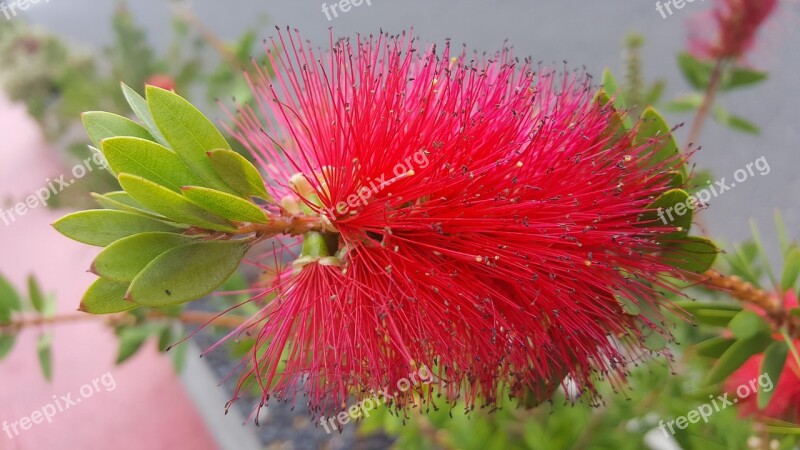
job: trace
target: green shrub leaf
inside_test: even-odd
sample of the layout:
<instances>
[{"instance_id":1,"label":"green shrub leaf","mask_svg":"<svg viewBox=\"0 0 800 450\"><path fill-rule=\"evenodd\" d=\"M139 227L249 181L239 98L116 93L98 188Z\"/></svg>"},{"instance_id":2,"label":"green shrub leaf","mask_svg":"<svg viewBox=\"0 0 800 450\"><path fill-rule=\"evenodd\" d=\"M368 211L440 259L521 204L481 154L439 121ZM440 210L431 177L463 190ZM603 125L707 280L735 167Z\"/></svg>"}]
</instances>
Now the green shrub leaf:
<instances>
[{"instance_id":1,"label":"green shrub leaf","mask_svg":"<svg viewBox=\"0 0 800 450\"><path fill-rule=\"evenodd\" d=\"M800 274L800 248L796 247L789 251L784 262L784 268L782 274L781 287L784 292L794 287Z\"/></svg>"},{"instance_id":2,"label":"green shrub leaf","mask_svg":"<svg viewBox=\"0 0 800 450\"><path fill-rule=\"evenodd\" d=\"M707 378L706 383L710 385L719 383L729 376L740 367L752 356L765 350L773 341L769 334L759 334L747 339L741 339L732 344L728 350L723 354L712 368Z\"/></svg>"},{"instance_id":3,"label":"green shrub leaf","mask_svg":"<svg viewBox=\"0 0 800 450\"><path fill-rule=\"evenodd\" d=\"M129 287L130 283L126 282L118 282L100 278L93 283L84 295L78 310L84 312L92 314L110 314L128 311L139 307L140 305L130 302L125 301L124 297Z\"/></svg>"},{"instance_id":4,"label":"green shrub leaf","mask_svg":"<svg viewBox=\"0 0 800 450\"><path fill-rule=\"evenodd\" d=\"M772 382L773 389L766 390L762 387L758 392L757 396L759 409L764 409L768 406L786 364L788 356L790 350L786 342L782 341L775 341L766 349L759 373L767 375Z\"/></svg>"},{"instance_id":5,"label":"green shrub leaf","mask_svg":"<svg viewBox=\"0 0 800 450\"><path fill-rule=\"evenodd\" d=\"M664 260L669 264L677 268L696 273L702 273L710 269L713 265L719 252L717 247L710 239L699 237L688 237L682 242L671 244L664 248L663 255Z\"/></svg>"},{"instance_id":6,"label":"green shrub leaf","mask_svg":"<svg viewBox=\"0 0 800 450\"><path fill-rule=\"evenodd\" d=\"M122 90L125 97L135 114L142 122L151 135L161 144L169 148L169 144L160 131L150 111L146 100L134 90L125 84L121 83Z\"/></svg>"},{"instance_id":7,"label":"green shrub leaf","mask_svg":"<svg viewBox=\"0 0 800 450\"><path fill-rule=\"evenodd\" d=\"M94 145L99 147L102 141L106 139L118 136L128 136L135 137L151 141L154 140L153 136L143 127L135 122L122 116L107 112L93 111L82 114L82 120L87 133Z\"/></svg>"},{"instance_id":8,"label":"green shrub leaf","mask_svg":"<svg viewBox=\"0 0 800 450\"><path fill-rule=\"evenodd\" d=\"M92 265L92 273L107 279L128 284L152 261L158 256L175 247L191 242L193 237L171 233L155 232L153 233L143 233L118 240L107 247L97 256Z\"/></svg>"},{"instance_id":9,"label":"green shrub leaf","mask_svg":"<svg viewBox=\"0 0 800 450\"><path fill-rule=\"evenodd\" d=\"M146 86L146 95L149 108L158 127L166 138L175 152L192 171L203 180L205 186L226 192L233 193L225 183L215 171L206 153L215 149L230 149L229 145L223 136L210 120L205 117L199 110L186 100L172 92L152 86Z\"/></svg>"},{"instance_id":10,"label":"green shrub leaf","mask_svg":"<svg viewBox=\"0 0 800 450\"><path fill-rule=\"evenodd\" d=\"M125 173L140 176L179 193L181 186L194 185L202 185L202 181L192 173L174 152L154 142L132 137L115 137L103 141L102 150L112 170L116 173Z\"/></svg>"},{"instance_id":11,"label":"green shrub leaf","mask_svg":"<svg viewBox=\"0 0 800 450\"><path fill-rule=\"evenodd\" d=\"M227 231L235 231L236 227L232 223L205 210L191 202L181 195L167 188L140 177L123 173L117 177L120 183L127 193L144 206L180 223L192 225L210 230Z\"/></svg>"},{"instance_id":12,"label":"green shrub leaf","mask_svg":"<svg viewBox=\"0 0 800 450\"><path fill-rule=\"evenodd\" d=\"M252 243L247 239L237 241L206 241L196 242L173 248L155 259L134 279L125 299L144 305L158 307L185 303L205 296L221 285L235 272Z\"/></svg>"},{"instance_id":13,"label":"green shrub leaf","mask_svg":"<svg viewBox=\"0 0 800 450\"><path fill-rule=\"evenodd\" d=\"M273 201L265 187L264 182L256 167L251 164L247 159L235 151L223 149L216 149L207 153L212 165L217 174L221 177L223 181L241 195L258 197L268 201Z\"/></svg>"},{"instance_id":14,"label":"green shrub leaf","mask_svg":"<svg viewBox=\"0 0 800 450\"><path fill-rule=\"evenodd\" d=\"M211 189L201 187L189 186L182 189L184 196L194 203L205 209L229 220L235 221L257 223L263 224L268 222L264 211L256 205L239 197Z\"/></svg>"},{"instance_id":15,"label":"green shrub leaf","mask_svg":"<svg viewBox=\"0 0 800 450\"><path fill-rule=\"evenodd\" d=\"M91 245L104 247L122 238L141 233L157 231L179 233L183 231L181 228L161 221L128 212L111 210L88 210L70 214L61 218L53 224L54 228L62 234L76 241Z\"/></svg>"},{"instance_id":16,"label":"green shrub leaf","mask_svg":"<svg viewBox=\"0 0 800 450\"><path fill-rule=\"evenodd\" d=\"M647 226L667 226L680 227L681 230L665 234L660 238L663 240L674 240L683 238L687 236L691 228L693 216L693 209L689 205L689 195L686 191L679 189L672 189L659 196L654 202L647 206L648 211L640 216L640 221Z\"/></svg>"},{"instance_id":17,"label":"green shrub leaf","mask_svg":"<svg viewBox=\"0 0 800 450\"><path fill-rule=\"evenodd\" d=\"M771 329L769 324L761 317L757 314L749 310L745 310L738 313L731 321L728 326L728 327L736 338L741 339L746 339L754 336L760 333L769 333Z\"/></svg>"},{"instance_id":18,"label":"green shrub leaf","mask_svg":"<svg viewBox=\"0 0 800 450\"><path fill-rule=\"evenodd\" d=\"M655 165L661 162L680 155L680 150L669 126L664 118L652 107L648 107L642 114L640 124L634 142L635 146L644 145L653 142L655 147L655 153L649 161L650 166ZM684 181L689 177L686 169L685 164L681 164L679 170Z\"/></svg>"}]
</instances>

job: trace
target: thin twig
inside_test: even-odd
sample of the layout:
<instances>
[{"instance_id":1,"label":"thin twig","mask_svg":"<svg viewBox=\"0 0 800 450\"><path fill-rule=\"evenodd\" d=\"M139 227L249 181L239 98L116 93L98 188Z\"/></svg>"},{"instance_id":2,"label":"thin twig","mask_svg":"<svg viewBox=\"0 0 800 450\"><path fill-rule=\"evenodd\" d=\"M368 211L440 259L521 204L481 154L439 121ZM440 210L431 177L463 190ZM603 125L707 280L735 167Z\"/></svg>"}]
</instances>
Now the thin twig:
<instances>
[{"instance_id":1,"label":"thin twig","mask_svg":"<svg viewBox=\"0 0 800 450\"><path fill-rule=\"evenodd\" d=\"M701 104L694 119L685 148L689 148L699 140L701 133L716 98L717 93L719 89L724 69L724 59L718 59L713 70Z\"/></svg>"}]
</instances>

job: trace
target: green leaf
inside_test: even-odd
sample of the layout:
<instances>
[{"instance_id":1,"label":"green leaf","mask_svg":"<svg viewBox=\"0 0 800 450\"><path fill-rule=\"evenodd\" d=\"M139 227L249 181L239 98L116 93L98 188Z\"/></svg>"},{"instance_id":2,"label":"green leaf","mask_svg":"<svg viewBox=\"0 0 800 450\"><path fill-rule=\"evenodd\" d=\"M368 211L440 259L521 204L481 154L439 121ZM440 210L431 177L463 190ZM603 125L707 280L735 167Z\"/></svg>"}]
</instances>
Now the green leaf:
<instances>
[{"instance_id":1,"label":"green leaf","mask_svg":"<svg viewBox=\"0 0 800 450\"><path fill-rule=\"evenodd\" d=\"M705 384L716 384L724 380L740 367L752 356L765 350L773 341L772 337L768 334L760 334L746 339L737 340L720 358L710 371Z\"/></svg>"},{"instance_id":2,"label":"green leaf","mask_svg":"<svg viewBox=\"0 0 800 450\"><path fill-rule=\"evenodd\" d=\"M137 176L122 173L117 177L120 183L127 193L144 206L180 223L192 225L210 230L225 231L233 231L237 229L234 224L203 209L188 200L183 196L153 182Z\"/></svg>"},{"instance_id":3,"label":"green leaf","mask_svg":"<svg viewBox=\"0 0 800 450\"><path fill-rule=\"evenodd\" d=\"M719 252L717 246L710 240L706 238L692 236L685 238L683 242L672 243L664 248L662 255L665 261L674 267L696 273L702 273L710 269L713 265Z\"/></svg>"},{"instance_id":4,"label":"green leaf","mask_svg":"<svg viewBox=\"0 0 800 450\"><path fill-rule=\"evenodd\" d=\"M179 304L198 299L212 292L226 281L236 270L252 244L251 240L240 240L236 241L204 241L191 243L171 249L154 260L134 279L125 299L144 305L156 307Z\"/></svg>"},{"instance_id":5,"label":"green leaf","mask_svg":"<svg viewBox=\"0 0 800 450\"><path fill-rule=\"evenodd\" d=\"M103 194L91 193L91 195L101 207L108 209L128 212L161 220L170 220L163 216L148 210L137 202L125 191Z\"/></svg>"},{"instance_id":6,"label":"green leaf","mask_svg":"<svg viewBox=\"0 0 800 450\"><path fill-rule=\"evenodd\" d=\"M714 67L713 65L699 60L688 53L682 53L678 55L678 65L686 81L696 90L705 91L709 84Z\"/></svg>"},{"instance_id":7,"label":"green leaf","mask_svg":"<svg viewBox=\"0 0 800 450\"><path fill-rule=\"evenodd\" d=\"M159 352L166 352L169 348L170 344L172 340L172 332L171 327L167 324L159 334L158 347Z\"/></svg>"},{"instance_id":8,"label":"green leaf","mask_svg":"<svg viewBox=\"0 0 800 450\"><path fill-rule=\"evenodd\" d=\"M52 351L51 347L52 341L52 334L46 333L39 337L37 345L37 353L41 369L46 380L51 381L52 379Z\"/></svg>"},{"instance_id":9,"label":"green leaf","mask_svg":"<svg viewBox=\"0 0 800 450\"><path fill-rule=\"evenodd\" d=\"M115 137L103 141L102 150L110 166L115 173L126 173L139 176L179 193L181 187L191 185L202 185L202 181L192 173L175 153L165 147L153 142L142 139L129 137Z\"/></svg>"},{"instance_id":10,"label":"green leaf","mask_svg":"<svg viewBox=\"0 0 800 450\"><path fill-rule=\"evenodd\" d=\"M786 258L792 246L791 242L788 235L783 217L780 209L776 209L774 213L774 218L776 226L776 233L780 246L781 254Z\"/></svg>"},{"instance_id":11,"label":"green leaf","mask_svg":"<svg viewBox=\"0 0 800 450\"><path fill-rule=\"evenodd\" d=\"M661 162L680 155L680 150L671 129L664 118L652 107L648 107L642 114L641 121L634 140L634 146L643 146L654 142L654 149L655 153L649 161L648 166L653 166ZM680 169L681 174L684 181L688 179L688 173L686 169L685 164L681 164Z\"/></svg>"},{"instance_id":12,"label":"green leaf","mask_svg":"<svg viewBox=\"0 0 800 450\"><path fill-rule=\"evenodd\" d=\"M265 212L255 204L236 196L211 189L201 187L189 186L182 189L183 195L197 205L213 213L232 221L257 223L264 224L268 222Z\"/></svg>"},{"instance_id":13,"label":"green leaf","mask_svg":"<svg viewBox=\"0 0 800 450\"><path fill-rule=\"evenodd\" d=\"M737 311L721 310L700 309L692 312L692 318L693 322L704 325L720 327L728 327L730 323L737 314Z\"/></svg>"},{"instance_id":14,"label":"green leaf","mask_svg":"<svg viewBox=\"0 0 800 450\"><path fill-rule=\"evenodd\" d=\"M173 362L176 373L180 373L184 370L188 353L188 346L185 342L183 345L179 345L175 347L171 347L170 349L173 355Z\"/></svg>"},{"instance_id":15,"label":"green leaf","mask_svg":"<svg viewBox=\"0 0 800 450\"><path fill-rule=\"evenodd\" d=\"M208 152L208 156L214 169L224 182L238 193L244 196L249 196L258 197L271 202L273 200L267 191L265 187L264 181L256 167L251 164L247 159L235 151L223 149L216 149Z\"/></svg>"},{"instance_id":16,"label":"green leaf","mask_svg":"<svg viewBox=\"0 0 800 450\"><path fill-rule=\"evenodd\" d=\"M761 333L769 333L771 329L770 325L761 317L757 314L749 310L745 310L738 313L731 321L728 326L728 327L736 338L741 339L747 339Z\"/></svg>"},{"instance_id":17,"label":"green leaf","mask_svg":"<svg viewBox=\"0 0 800 450\"><path fill-rule=\"evenodd\" d=\"M147 101L134 90L123 83L121 83L122 90L125 97L134 112L142 122L150 133L156 140L158 142L165 146L169 147L169 144L158 128L155 121L152 116L148 106Z\"/></svg>"},{"instance_id":18,"label":"green leaf","mask_svg":"<svg viewBox=\"0 0 800 450\"><path fill-rule=\"evenodd\" d=\"M147 102L153 117L160 130L170 143L172 148L189 168L204 181L204 185L211 188L229 193L233 193L227 185L215 171L206 153L215 149L231 149L223 136L210 120L205 117L196 107L175 93L152 86L146 86L146 92Z\"/></svg>"},{"instance_id":19,"label":"green leaf","mask_svg":"<svg viewBox=\"0 0 800 450\"><path fill-rule=\"evenodd\" d=\"M614 106L617 110L623 111L628 108L627 102L619 85L610 69L605 68L602 74L602 83L603 89L609 96L613 98ZM626 117L627 122L626 126L629 127L632 125L629 117Z\"/></svg>"},{"instance_id":20,"label":"green leaf","mask_svg":"<svg viewBox=\"0 0 800 450\"><path fill-rule=\"evenodd\" d=\"M782 374L788 358L789 348L786 342L782 341L775 341L766 349L759 373L767 375L773 382L773 389L767 390L761 388L758 392L758 408L763 410L767 407L775 391L775 387Z\"/></svg>"},{"instance_id":21,"label":"green leaf","mask_svg":"<svg viewBox=\"0 0 800 450\"><path fill-rule=\"evenodd\" d=\"M800 275L800 248L794 247L787 255L784 262L784 266L782 274L781 287L783 292L785 292L794 287Z\"/></svg>"},{"instance_id":22,"label":"green leaf","mask_svg":"<svg viewBox=\"0 0 800 450\"><path fill-rule=\"evenodd\" d=\"M708 310L731 311L738 312L743 310L740 304L713 302L705 302L686 300L678 301L673 302L675 306L688 312L691 312L699 310Z\"/></svg>"},{"instance_id":23,"label":"green leaf","mask_svg":"<svg viewBox=\"0 0 800 450\"><path fill-rule=\"evenodd\" d=\"M151 334L152 330L151 327L143 326L138 326L134 327L127 327L123 328L118 331L119 345L119 349L116 364L122 364L136 354L141 348Z\"/></svg>"},{"instance_id":24,"label":"green leaf","mask_svg":"<svg viewBox=\"0 0 800 450\"><path fill-rule=\"evenodd\" d=\"M691 206L689 200L689 195L686 191L679 189L673 189L664 193L646 208L650 211L640 216L640 221L646 226L666 226L679 227L680 229L674 232L667 233L660 238L663 240L672 240L681 239L687 236L691 228L693 216L693 211L687 204Z\"/></svg>"},{"instance_id":25,"label":"green leaf","mask_svg":"<svg viewBox=\"0 0 800 450\"><path fill-rule=\"evenodd\" d=\"M702 94L689 94L681 96L670 102L664 105L664 109L671 112L682 113L694 111L700 107L703 101L704 97Z\"/></svg>"},{"instance_id":26,"label":"green leaf","mask_svg":"<svg viewBox=\"0 0 800 450\"><path fill-rule=\"evenodd\" d=\"M730 114L726 109L716 104L712 109L712 117L720 124L735 130L750 134L756 135L760 134L760 128L756 125L741 117Z\"/></svg>"},{"instance_id":27,"label":"green leaf","mask_svg":"<svg viewBox=\"0 0 800 450\"><path fill-rule=\"evenodd\" d=\"M698 344L694 346L695 352L700 356L711 358L719 358L725 353L736 340L722 337L715 337Z\"/></svg>"},{"instance_id":28,"label":"green leaf","mask_svg":"<svg viewBox=\"0 0 800 450\"><path fill-rule=\"evenodd\" d=\"M101 145L99 144L105 139L117 136L130 136L148 140L154 140L153 136L144 128L140 125L124 117L114 114L106 112L93 111L81 114L82 120L88 135L96 147Z\"/></svg>"},{"instance_id":29,"label":"green leaf","mask_svg":"<svg viewBox=\"0 0 800 450\"><path fill-rule=\"evenodd\" d=\"M29 297L34 310L41 314L45 313L44 312L45 304L45 299L40 287L37 281L33 275L28 276L28 287Z\"/></svg>"},{"instance_id":30,"label":"green leaf","mask_svg":"<svg viewBox=\"0 0 800 450\"><path fill-rule=\"evenodd\" d=\"M107 279L128 284L152 261L158 256L175 247L186 244L192 241L193 237L171 233L155 232L153 233L143 233L118 240L107 247L97 256L92 265L91 271L97 275Z\"/></svg>"},{"instance_id":31,"label":"green leaf","mask_svg":"<svg viewBox=\"0 0 800 450\"><path fill-rule=\"evenodd\" d=\"M2 361L13 349L15 342L16 337L11 334L6 334L0 333L0 361Z\"/></svg>"},{"instance_id":32,"label":"green leaf","mask_svg":"<svg viewBox=\"0 0 800 450\"><path fill-rule=\"evenodd\" d=\"M101 278L93 283L84 295L78 310L84 312L92 314L110 314L128 311L139 307L140 305L130 302L125 301L124 297L129 287L130 283L126 282L117 282Z\"/></svg>"},{"instance_id":33,"label":"green leaf","mask_svg":"<svg viewBox=\"0 0 800 450\"><path fill-rule=\"evenodd\" d=\"M15 288L0 274L0 324L7 324L11 322L11 315L13 311L20 311L22 308L20 297Z\"/></svg>"},{"instance_id":34,"label":"green leaf","mask_svg":"<svg viewBox=\"0 0 800 450\"><path fill-rule=\"evenodd\" d=\"M154 232L158 231L180 233L182 229L170 224L150 218L127 212L110 210L89 210L70 214L61 218L53 224L54 228L62 234L76 241L91 245L104 247L122 238L145 232Z\"/></svg>"},{"instance_id":35,"label":"green leaf","mask_svg":"<svg viewBox=\"0 0 800 450\"><path fill-rule=\"evenodd\" d=\"M760 83L768 79L768 74L764 72L759 71L743 67L734 67L724 75L720 88L723 91L749 86Z\"/></svg>"}]
</instances>

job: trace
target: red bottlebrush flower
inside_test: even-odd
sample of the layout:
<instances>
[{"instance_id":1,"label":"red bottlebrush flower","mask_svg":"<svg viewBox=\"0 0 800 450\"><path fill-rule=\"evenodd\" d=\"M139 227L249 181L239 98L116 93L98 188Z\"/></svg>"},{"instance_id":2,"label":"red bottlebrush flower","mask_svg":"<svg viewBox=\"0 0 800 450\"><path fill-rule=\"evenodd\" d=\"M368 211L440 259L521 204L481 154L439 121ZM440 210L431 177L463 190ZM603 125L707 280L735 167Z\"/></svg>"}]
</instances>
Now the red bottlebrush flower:
<instances>
[{"instance_id":1,"label":"red bottlebrush flower","mask_svg":"<svg viewBox=\"0 0 800 450\"><path fill-rule=\"evenodd\" d=\"M174 78L169 75L163 74L153 74L146 80L146 84L158 87L167 90L174 91L176 86Z\"/></svg>"},{"instance_id":2,"label":"red bottlebrush flower","mask_svg":"<svg viewBox=\"0 0 800 450\"><path fill-rule=\"evenodd\" d=\"M775 390L766 408L762 410L758 409L757 395L751 395L738 401L739 414L744 417L755 416L788 421L800 424L800 368L791 351L779 380L770 380ZM725 381L725 390L734 394L739 386L745 385L750 386L751 380L757 380L762 375L761 366L765 354L758 354L753 356ZM798 308L798 298L792 289L784 294L784 308L789 309ZM794 340L794 348L800 353L800 340ZM774 339L781 341L785 338L780 334L775 334ZM759 390L766 387L760 385Z\"/></svg>"},{"instance_id":3,"label":"red bottlebrush flower","mask_svg":"<svg viewBox=\"0 0 800 450\"><path fill-rule=\"evenodd\" d=\"M306 237L302 256L289 269L277 262L275 282L259 298L275 297L241 330L258 334L257 344L239 388L258 383L268 398L294 398L301 380L313 415L343 410L349 395L361 399L386 391L399 409L416 400L400 384L416 369L428 367L450 401L462 397L470 409L478 398L493 405L506 389L512 396L549 395L568 375L586 397L595 398L595 382L604 376L621 383L629 360L640 355L642 332L635 320L643 320L660 334L659 289L668 288L655 274L675 272L660 255L657 240L676 228L640 220L654 198L667 189L679 159L654 162L652 146L633 146L631 137L615 138L613 111L593 101L595 91L588 76L538 69L504 51L490 57L452 56L449 44L440 55L434 47L419 53L411 36L381 36L332 42L329 54L318 55L298 37L283 35L269 47L286 49L268 56L278 75L272 81L264 68L250 82L257 104L228 113L237 125L231 132L265 169L273 197L282 200L279 213L319 216L328 232ZM615 295L628 299L650 312L638 317L625 314ZM283 251L297 255L299 242L287 244ZM422 388L418 392L426 402L432 394Z\"/></svg>"},{"instance_id":4,"label":"red bottlebrush flower","mask_svg":"<svg viewBox=\"0 0 800 450\"><path fill-rule=\"evenodd\" d=\"M709 19L708 15L701 16L693 23L690 33L690 50L696 57L713 59L728 58L739 59L752 47L759 29L770 15L774 12L778 4L778 0L717 0L714 8L710 13L710 19L716 24L716 30L708 24Z\"/></svg>"}]
</instances>

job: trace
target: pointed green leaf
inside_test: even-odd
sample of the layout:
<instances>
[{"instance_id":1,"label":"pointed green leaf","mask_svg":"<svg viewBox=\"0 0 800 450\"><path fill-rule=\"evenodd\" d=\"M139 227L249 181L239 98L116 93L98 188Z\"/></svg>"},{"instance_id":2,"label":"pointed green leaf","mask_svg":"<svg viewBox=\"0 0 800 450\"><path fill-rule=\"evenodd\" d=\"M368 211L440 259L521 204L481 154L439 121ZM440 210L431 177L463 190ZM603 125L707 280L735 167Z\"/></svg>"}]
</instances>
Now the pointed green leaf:
<instances>
[{"instance_id":1,"label":"pointed green leaf","mask_svg":"<svg viewBox=\"0 0 800 450\"><path fill-rule=\"evenodd\" d=\"M161 220L170 220L161 215L147 209L131 198L131 196L123 191L104 194L91 193L91 195L101 207L108 209L128 212Z\"/></svg>"},{"instance_id":2,"label":"pointed green leaf","mask_svg":"<svg viewBox=\"0 0 800 450\"><path fill-rule=\"evenodd\" d=\"M140 233L157 231L179 233L183 231L182 229L170 224L150 218L127 212L111 210L89 210L70 214L61 218L53 224L54 228L62 234L76 241L91 245L104 247L122 238Z\"/></svg>"},{"instance_id":3,"label":"pointed green leaf","mask_svg":"<svg viewBox=\"0 0 800 450\"><path fill-rule=\"evenodd\" d=\"M241 195L258 197L268 201L273 201L265 187L263 179L257 169L245 158L235 151L223 149L216 149L209 152L208 156L214 169L224 182Z\"/></svg>"},{"instance_id":4,"label":"pointed green leaf","mask_svg":"<svg viewBox=\"0 0 800 450\"><path fill-rule=\"evenodd\" d=\"M163 328L159 335L158 348L159 352L165 352L168 350L172 340L172 331L169 325Z\"/></svg>"},{"instance_id":5,"label":"pointed green leaf","mask_svg":"<svg viewBox=\"0 0 800 450\"><path fill-rule=\"evenodd\" d=\"M634 145L638 146L642 146L654 143L654 149L655 153L649 161L649 166L655 165L663 161L677 157L680 157L680 151L671 129L664 118L652 107L648 107L642 114L641 121L634 140ZM684 181L688 179L688 173L686 169L685 164L681 164L679 169Z\"/></svg>"},{"instance_id":6,"label":"pointed green leaf","mask_svg":"<svg viewBox=\"0 0 800 450\"><path fill-rule=\"evenodd\" d=\"M88 135L94 144L99 147L102 140L113 137L120 136L130 136L148 140L154 140L153 136L144 128L135 122L122 116L106 112L93 111L82 114L82 120Z\"/></svg>"},{"instance_id":7,"label":"pointed green leaf","mask_svg":"<svg viewBox=\"0 0 800 450\"><path fill-rule=\"evenodd\" d=\"M117 282L101 278L93 283L84 295L78 310L84 312L92 314L110 314L128 311L139 307L140 305L130 302L125 301L124 297L129 287L130 283L126 282Z\"/></svg>"},{"instance_id":8,"label":"pointed green leaf","mask_svg":"<svg viewBox=\"0 0 800 450\"><path fill-rule=\"evenodd\" d=\"M786 342L782 341L775 341L766 349L762 363L760 373L768 376L772 383L773 388L769 390L764 389L760 389L757 394L758 404L758 409L765 409L768 405L775 391L775 387L780 379L787 361L789 352L789 348Z\"/></svg>"},{"instance_id":9,"label":"pointed green leaf","mask_svg":"<svg viewBox=\"0 0 800 450\"><path fill-rule=\"evenodd\" d=\"M192 225L210 230L225 231L236 231L234 224L203 209L188 200L183 196L153 182L137 176L121 173L118 179L123 188L138 202L146 207L180 223Z\"/></svg>"},{"instance_id":10,"label":"pointed green leaf","mask_svg":"<svg viewBox=\"0 0 800 450\"><path fill-rule=\"evenodd\" d=\"M785 292L794 287L800 275L800 248L794 247L787 255L784 262L784 268L782 274L781 288Z\"/></svg>"},{"instance_id":11,"label":"pointed green leaf","mask_svg":"<svg viewBox=\"0 0 800 450\"><path fill-rule=\"evenodd\" d=\"M151 334L152 332L151 327L145 326L138 326L134 327L125 327L118 331L119 345L118 355L116 361L118 365L123 363L135 355L141 348Z\"/></svg>"},{"instance_id":12,"label":"pointed green leaf","mask_svg":"<svg viewBox=\"0 0 800 450\"><path fill-rule=\"evenodd\" d=\"M29 297L34 310L41 314L44 314L45 299L40 287L37 281L33 275L28 276L28 283Z\"/></svg>"},{"instance_id":13,"label":"pointed green leaf","mask_svg":"<svg viewBox=\"0 0 800 450\"><path fill-rule=\"evenodd\" d=\"M763 72L744 67L734 67L724 76L720 88L723 91L749 86L763 82L769 77L768 73Z\"/></svg>"},{"instance_id":14,"label":"pointed green leaf","mask_svg":"<svg viewBox=\"0 0 800 450\"><path fill-rule=\"evenodd\" d=\"M713 69L713 65L699 60L689 53L682 53L678 55L678 64L686 81L696 90L703 91L708 87Z\"/></svg>"},{"instance_id":15,"label":"pointed green leaf","mask_svg":"<svg viewBox=\"0 0 800 450\"><path fill-rule=\"evenodd\" d=\"M700 309L692 312L692 320L694 323L718 327L728 327L730 323L737 314L737 311L706 309Z\"/></svg>"},{"instance_id":16,"label":"pointed green leaf","mask_svg":"<svg viewBox=\"0 0 800 450\"><path fill-rule=\"evenodd\" d=\"M232 221L257 223L262 224L267 223L268 220L263 210L256 205L248 201L236 196L218 191L201 187L189 186L182 189L183 195L191 201L201 207L220 216Z\"/></svg>"},{"instance_id":17,"label":"pointed green leaf","mask_svg":"<svg viewBox=\"0 0 800 450\"><path fill-rule=\"evenodd\" d=\"M625 111L628 107L625 97L610 69L605 68L602 74L602 83L603 89L613 100L614 107L619 111ZM633 126L629 115L626 115L624 119L626 130Z\"/></svg>"},{"instance_id":18,"label":"pointed green leaf","mask_svg":"<svg viewBox=\"0 0 800 450\"><path fill-rule=\"evenodd\" d=\"M151 135L161 144L169 148L169 144L158 128L155 121L152 116L147 103L145 99L134 90L123 83L121 83L122 90L125 97L135 114L142 122Z\"/></svg>"},{"instance_id":19,"label":"pointed green leaf","mask_svg":"<svg viewBox=\"0 0 800 450\"><path fill-rule=\"evenodd\" d=\"M785 258L792 247L780 209L776 209L774 213L774 217L776 225L776 235L778 239L780 247L781 253Z\"/></svg>"},{"instance_id":20,"label":"pointed green leaf","mask_svg":"<svg viewBox=\"0 0 800 450\"><path fill-rule=\"evenodd\" d=\"M0 324L5 324L10 323L12 311L21 311L22 309L21 299L15 288L0 274Z\"/></svg>"},{"instance_id":21,"label":"pointed green leaf","mask_svg":"<svg viewBox=\"0 0 800 450\"><path fill-rule=\"evenodd\" d=\"M176 373L181 373L185 367L188 353L188 345L184 343L175 347L171 347L173 361L174 367Z\"/></svg>"},{"instance_id":22,"label":"pointed green leaf","mask_svg":"<svg viewBox=\"0 0 800 450\"><path fill-rule=\"evenodd\" d=\"M765 350L773 341L771 335L767 334L758 334L758 335L745 339L738 340L723 354L712 368L706 380L706 384L716 384L724 380L740 367L752 356Z\"/></svg>"},{"instance_id":23,"label":"pointed green leaf","mask_svg":"<svg viewBox=\"0 0 800 450\"><path fill-rule=\"evenodd\" d=\"M37 353L41 369L46 380L51 381L52 379L52 352L51 348L52 340L52 334L46 333L41 335L37 344Z\"/></svg>"},{"instance_id":24,"label":"pointed green leaf","mask_svg":"<svg viewBox=\"0 0 800 450\"><path fill-rule=\"evenodd\" d=\"M217 149L229 149L230 147L223 136L210 120L205 117L199 110L186 100L172 92L152 86L146 86L146 93L147 102L153 117L160 130L170 143L172 148L189 168L204 181L204 186L230 193L234 193L215 172L207 156L207 152Z\"/></svg>"},{"instance_id":25,"label":"pointed green leaf","mask_svg":"<svg viewBox=\"0 0 800 450\"><path fill-rule=\"evenodd\" d=\"M97 256L92 265L92 272L99 276L113 281L130 283L146 266L158 256L175 247L186 244L192 241L193 237L169 233L143 233L118 240L107 247Z\"/></svg>"},{"instance_id":26,"label":"pointed green leaf","mask_svg":"<svg viewBox=\"0 0 800 450\"><path fill-rule=\"evenodd\" d=\"M694 346L695 352L700 356L712 358L719 358L725 353L736 340L722 337L715 337Z\"/></svg>"},{"instance_id":27,"label":"pointed green leaf","mask_svg":"<svg viewBox=\"0 0 800 450\"><path fill-rule=\"evenodd\" d=\"M0 361L2 361L13 349L15 342L16 337L11 334L6 334L0 333Z\"/></svg>"},{"instance_id":28,"label":"pointed green leaf","mask_svg":"<svg viewBox=\"0 0 800 450\"><path fill-rule=\"evenodd\" d=\"M116 173L126 173L142 177L179 193L182 186L193 185L202 185L202 181L192 173L175 153L165 147L153 142L142 139L130 137L115 137L102 141L102 150L112 170Z\"/></svg>"},{"instance_id":29,"label":"pointed green leaf","mask_svg":"<svg viewBox=\"0 0 800 450\"><path fill-rule=\"evenodd\" d=\"M681 239L688 235L692 225L693 213L692 205L689 200L690 196L686 191L679 189L673 189L664 193L646 208L650 211L640 216L640 222L646 226L665 226L680 227L680 230L674 232L668 233L661 237L662 240L672 240Z\"/></svg>"},{"instance_id":30,"label":"pointed green leaf","mask_svg":"<svg viewBox=\"0 0 800 450\"><path fill-rule=\"evenodd\" d=\"M754 135L760 135L760 127L744 118L731 114L724 108L716 104L712 109L712 117L720 124L728 127L734 130Z\"/></svg>"},{"instance_id":31,"label":"pointed green leaf","mask_svg":"<svg viewBox=\"0 0 800 450\"><path fill-rule=\"evenodd\" d=\"M173 248L155 259L135 278L127 294L127 300L148 306L165 306L185 303L205 296L224 283L236 270L253 242L241 241L206 241L196 242Z\"/></svg>"},{"instance_id":32,"label":"pointed green leaf","mask_svg":"<svg viewBox=\"0 0 800 450\"><path fill-rule=\"evenodd\" d=\"M771 329L770 325L761 317L757 314L749 310L745 310L738 313L731 321L728 326L728 327L736 338L741 339L746 339L754 336L760 333L769 333Z\"/></svg>"},{"instance_id":33,"label":"pointed green leaf","mask_svg":"<svg viewBox=\"0 0 800 450\"><path fill-rule=\"evenodd\" d=\"M673 243L665 247L662 256L667 263L677 268L696 273L702 273L710 269L713 265L719 252L717 246L710 240L706 238L696 237L688 237L682 242Z\"/></svg>"}]
</instances>

